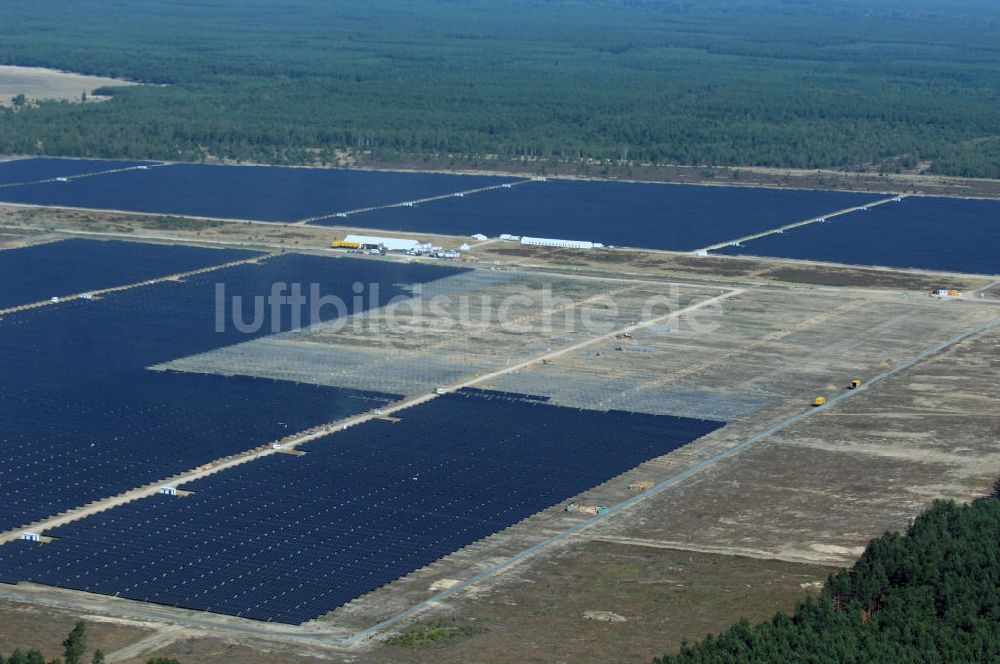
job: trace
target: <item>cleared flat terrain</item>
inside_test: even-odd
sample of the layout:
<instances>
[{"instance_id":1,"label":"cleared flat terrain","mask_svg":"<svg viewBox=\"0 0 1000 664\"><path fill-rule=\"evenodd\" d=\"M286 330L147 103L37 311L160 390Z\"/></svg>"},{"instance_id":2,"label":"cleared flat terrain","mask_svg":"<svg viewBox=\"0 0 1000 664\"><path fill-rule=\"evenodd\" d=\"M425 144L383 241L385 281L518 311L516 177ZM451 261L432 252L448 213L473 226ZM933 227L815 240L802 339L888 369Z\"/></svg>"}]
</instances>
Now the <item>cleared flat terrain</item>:
<instances>
[{"instance_id":1,"label":"cleared flat terrain","mask_svg":"<svg viewBox=\"0 0 1000 664\"><path fill-rule=\"evenodd\" d=\"M0 65L0 105L10 105L13 98L23 93L28 100L57 100L80 101L83 93L87 93L89 101L99 101L105 98L90 95L94 90L102 87L136 85L136 83L118 79L85 75L37 67L26 67L6 65Z\"/></svg>"},{"instance_id":2,"label":"cleared flat terrain","mask_svg":"<svg viewBox=\"0 0 1000 664\"><path fill-rule=\"evenodd\" d=\"M178 358L156 368L374 389L394 387L409 398L424 398L438 386L477 381L477 387L543 394L559 405L726 419L727 427L618 476L572 499L580 504L612 506L615 511L603 520L566 513L559 504L439 560L302 627L282 627L30 585L0 586L0 597L75 615L101 615L142 624L118 662L140 662L150 652L206 664L237 654L247 662L327 661L576 661L590 657L642 661L743 618L762 619L813 591L832 568L849 564L870 538L905 524L933 499L982 496L1000 473L999 430L990 392L1000 379L1000 331L988 330L957 343L958 336L1000 316L995 299L973 293L990 279L725 257L699 257L650 252L580 252L491 243L478 248L461 264L474 270L431 283L424 297L450 297L444 318L425 318L406 308L368 310L340 329L324 326ZM231 224L196 224L65 212L46 218L62 227L254 246L320 248L341 229L277 228ZM865 380L865 388L818 412L809 406L815 395L841 399L851 378ZM503 325L489 305L514 296L526 297ZM869 381L940 345L942 351L869 386ZM936 286L960 288L967 295L955 300L932 299L925 292ZM420 605L422 611L357 639L351 636ZM35 228L32 214L12 211L4 216L11 228ZM448 597L430 587L446 578L466 583ZM659 487L645 495L628 490L639 479ZM32 629L18 603L15 633ZM50 236L41 232L10 240L15 243L41 241ZM690 307L725 295L711 307ZM445 324L465 316L467 325Z\"/></svg>"}]
</instances>

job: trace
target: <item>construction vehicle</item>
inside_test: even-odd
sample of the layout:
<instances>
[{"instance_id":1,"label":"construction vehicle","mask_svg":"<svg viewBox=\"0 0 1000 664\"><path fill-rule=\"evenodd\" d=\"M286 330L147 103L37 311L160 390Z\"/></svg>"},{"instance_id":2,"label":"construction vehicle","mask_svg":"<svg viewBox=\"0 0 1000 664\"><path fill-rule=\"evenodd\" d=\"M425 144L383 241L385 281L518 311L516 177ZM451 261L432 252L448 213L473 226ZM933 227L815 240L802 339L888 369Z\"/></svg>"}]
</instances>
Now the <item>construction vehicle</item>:
<instances>
[{"instance_id":1,"label":"construction vehicle","mask_svg":"<svg viewBox=\"0 0 1000 664\"><path fill-rule=\"evenodd\" d=\"M331 242L331 248L344 249L361 249L362 247L361 243L340 240Z\"/></svg>"},{"instance_id":2,"label":"construction vehicle","mask_svg":"<svg viewBox=\"0 0 1000 664\"><path fill-rule=\"evenodd\" d=\"M649 480L641 480L633 482L628 485L628 490L632 492L643 492L648 490L652 488L653 482Z\"/></svg>"},{"instance_id":3,"label":"construction vehicle","mask_svg":"<svg viewBox=\"0 0 1000 664\"><path fill-rule=\"evenodd\" d=\"M850 382L849 387L849 389L855 390L860 388L863 382L859 379L854 379Z\"/></svg>"},{"instance_id":4,"label":"construction vehicle","mask_svg":"<svg viewBox=\"0 0 1000 664\"><path fill-rule=\"evenodd\" d=\"M813 403L814 408L815 407L819 407L824 405L828 402L827 401L826 397L820 396L816 397Z\"/></svg>"}]
</instances>

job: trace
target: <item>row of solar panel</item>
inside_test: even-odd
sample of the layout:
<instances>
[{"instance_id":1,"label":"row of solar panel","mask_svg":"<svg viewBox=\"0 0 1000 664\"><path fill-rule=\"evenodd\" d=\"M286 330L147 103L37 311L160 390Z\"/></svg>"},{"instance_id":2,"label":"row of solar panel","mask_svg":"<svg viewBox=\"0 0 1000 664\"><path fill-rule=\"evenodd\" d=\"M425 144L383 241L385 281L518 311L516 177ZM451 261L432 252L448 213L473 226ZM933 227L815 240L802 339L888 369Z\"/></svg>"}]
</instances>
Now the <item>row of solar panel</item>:
<instances>
[{"instance_id":1,"label":"row of solar panel","mask_svg":"<svg viewBox=\"0 0 1000 664\"><path fill-rule=\"evenodd\" d=\"M352 210L396 204L519 181L513 177L412 172L194 164L172 164L127 170L77 179L73 175L121 169L117 164L109 168L99 162L86 169L74 162L37 164L37 160L19 160L0 164L0 200L10 203L23 203L223 218L287 222ZM32 184L40 174L46 174L52 181ZM3 181L25 184L4 187Z\"/></svg>"},{"instance_id":2,"label":"row of solar panel","mask_svg":"<svg viewBox=\"0 0 1000 664\"><path fill-rule=\"evenodd\" d=\"M296 255L288 255L196 276L183 283L167 282L114 293L97 300L77 300L17 313L0 319L0 422L0 479L7 494L0 506L0 530L16 527L177 473L321 424L374 408L400 397L380 392L316 386L237 376L201 375L147 370L148 366L272 333L272 322L288 330L293 316L285 307L274 319L271 307L263 307L261 329L244 334L227 321L219 329L216 313L217 283L223 283L227 294L249 301L268 295L275 282L319 283L321 296L335 295L351 302L355 281L380 285L360 306L378 305L406 292L406 284L440 278L458 272L451 268L391 264ZM335 307L321 311L324 320L339 315Z\"/></svg>"},{"instance_id":3,"label":"row of solar panel","mask_svg":"<svg viewBox=\"0 0 1000 664\"><path fill-rule=\"evenodd\" d=\"M122 375L121 382L134 387L133 402L159 398L170 406L152 414L140 410L110 415L100 407L105 401L83 392L67 414L62 402L36 398L31 410L2 411L15 413L0 431L0 443L4 452L0 465L0 479L7 495L0 506L0 522L9 528L185 471L217 458L233 454L325 422L381 406L399 397L393 395L318 387L260 379L179 374L158 374L138 371ZM44 430L32 426L41 420L50 423Z\"/></svg>"},{"instance_id":4,"label":"row of solar panel","mask_svg":"<svg viewBox=\"0 0 1000 664\"><path fill-rule=\"evenodd\" d=\"M495 390L488 390L477 388L463 387L456 392L466 394L470 393L488 397L507 398L521 401L534 402L545 402L550 400L550 396L528 394L516 392Z\"/></svg>"},{"instance_id":5,"label":"row of solar panel","mask_svg":"<svg viewBox=\"0 0 1000 664\"><path fill-rule=\"evenodd\" d=\"M130 168L149 167L159 163L150 161L134 161L38 157L0 161L0 188L5 188L44 181L63 179Z\"/></svg>"},{"instance_id":6,"label":"row of solar panel","mask_svg":"<svg viewBox=\"0 0 1000 664\"><path fill-rule=\"evenodd\" d=\"M36 375L35 382L51 376L47 387L63 386L67 370L78 370L73 381L92 381L112 373L130 370L292 329L295 317L291 306L272 306L266 300L275 284L300 283L307 292L316 283L318 300L307 293L302 323L308 322L315 308L317 322L334 319L341 314L335 306L318 307L324 301L338 300L361 311L384 304L392 297L407 295L406 284L430 281L461 272L449 267L390 263L296 255L272 257L256 265L245 265L195 276L182 283L165 282L109 295L97 301L76 300L53 307L28 310L0 320L0 353L5 359L5 374ZM361 298L356 298L354 283L360 283L368 289Z\"/></svg>"},{"instance_id":7,"label":"row of solar panel","mask_svg":"<svg viewBox=\"0 0 1000 664\"><path fill-rule=\"evenodd\" d=\"M305 456L275 455L194 481L183 487L190 495L140 500L52 530L53 543L0 549L0 579L22 580L264 620L299 623L322 614L460 548L716 429L721 423L672 417L570 409L546 404L531 396L464 390L403 411L401 422L374 420L303 445Z\"/></svg>"},{"instance_id":8,"label":"row of solar panel","mask_svg":"<svg viewBox=\"0 0 1000 664\"><path fill-rule=\"evenodd\" d=\"M261 252L130 242L68 239L60 241L0 252L0 309L8 308L74 294L120 286L253 257Z\"/></svg>"}]
</instances>

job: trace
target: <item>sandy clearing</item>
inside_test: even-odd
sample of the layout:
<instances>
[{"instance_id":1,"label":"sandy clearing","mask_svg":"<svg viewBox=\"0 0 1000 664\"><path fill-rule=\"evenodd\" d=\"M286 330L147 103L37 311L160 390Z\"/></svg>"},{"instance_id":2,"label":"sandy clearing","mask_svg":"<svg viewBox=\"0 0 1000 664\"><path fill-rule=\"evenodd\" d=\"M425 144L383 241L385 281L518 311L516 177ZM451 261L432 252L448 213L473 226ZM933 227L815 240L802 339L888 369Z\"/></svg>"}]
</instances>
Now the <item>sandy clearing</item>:
<instances>
[{"instance_id":1,"label":"sandy clearing","mask_svg":"<svg viewBox=\"0 0 1000 664\"><path fill-rule=\"evenodd\" d=\"M130 86L138 83L125 80L79 74L38 67L26 67L7 65L0 65L0 105L9 106L16 95L23 94L30 100L63 100L80 101L83 92L86 92L90 101L100 101L108 98L91 95L95 89L106 86Z\"/></svg>"}]
</instances>

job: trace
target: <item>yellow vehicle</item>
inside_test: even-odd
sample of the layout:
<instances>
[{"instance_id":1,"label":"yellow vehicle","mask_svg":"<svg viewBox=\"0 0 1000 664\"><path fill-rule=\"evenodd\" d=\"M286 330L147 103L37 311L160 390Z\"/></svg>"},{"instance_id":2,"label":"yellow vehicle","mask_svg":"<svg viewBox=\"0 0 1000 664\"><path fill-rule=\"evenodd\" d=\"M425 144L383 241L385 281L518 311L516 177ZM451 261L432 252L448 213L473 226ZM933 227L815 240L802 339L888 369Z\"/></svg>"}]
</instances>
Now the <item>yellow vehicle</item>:
<instances>
[{"instance_id":1,"label":"yellow vehicle","mask_svg":"<svg viewBox=\"0 0 1000 664\"><path fill-rule=\"evenodd\" d=\"M849 389L858 389L861 387L862 381L859 379L855 379L851 381L849 385Z\"/></svg>"},{"instance_id":2,"label":"yellow vehicle","mask_svg":"<svg viewBox=\"0 0 1000 664\"><path fill-rule=\"evenodd\" d=\"M828 400L824 397L820 396L821 397L816 397L816 398L813 403L813 406L816 407L822 406L826 404Z\"/></svg>"}]
</instances>

